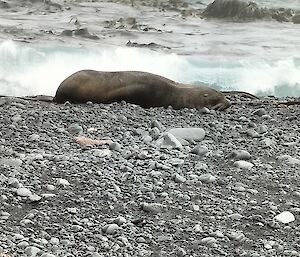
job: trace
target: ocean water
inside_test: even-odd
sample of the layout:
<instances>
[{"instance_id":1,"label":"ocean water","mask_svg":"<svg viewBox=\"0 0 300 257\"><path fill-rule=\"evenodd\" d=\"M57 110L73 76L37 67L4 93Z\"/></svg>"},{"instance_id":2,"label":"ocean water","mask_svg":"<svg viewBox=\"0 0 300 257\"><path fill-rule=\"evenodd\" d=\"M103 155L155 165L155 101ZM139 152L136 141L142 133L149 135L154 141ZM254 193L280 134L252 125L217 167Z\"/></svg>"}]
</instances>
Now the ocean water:
<instances>
[{"instance_id":1,"label":"ocean water","mask_svg":"<svg viewBox=\"0 0 300 257\"><path fill-rule=\"evenodd\" d=\"M68 76L81 69L91 69L107 71L128 70L135 70L152 72L183 83L199 84L203 82L222 90L238 90L260 95L293 96L300 96L300 25L289 23L281 23L274 21L260 21L239 23L217 20L204 20L197 17L182 18L176 13L162 13L149 11L142 13L144 19L139 23L147 23L157 28L162 24L161 29L173 32L169 33L117 30L106 30L104 35L100 25L89 28L99 29L98 34L102 40L95 41L77 38L66 39L58 36L45 39L45 34L39 31L36 21L39 17L29 16L9 16L2 15L0 21L10 24L10 18L16 23L20 22L39 33L38 38L34 43L22 43L0 37L0 95L11 95L18 96L43 94L54 95L60 83ZM116 16L113 12L118 13L121 17L142 15L138 11L125 7L112 4L105 9L102 2L100 15L90 24L101 24L103 17L107 19ZM256 0L261 7L280 7L300 9L299 0L274 1L270 0ZM143 43L153 42L171 47L169 50L163 49L130 48L125 46L126 42L131 40ZM45 17L40 26L43 27L49 24L60 27L70 23L63 23L59 17L54 15ZM89 21L91 9L80 9L82 13L79 19ZM196 5L205 5L212 0L190 1ZM65 20L69 20L69 14L65 12Z\"/></svg>"}]
</instances>

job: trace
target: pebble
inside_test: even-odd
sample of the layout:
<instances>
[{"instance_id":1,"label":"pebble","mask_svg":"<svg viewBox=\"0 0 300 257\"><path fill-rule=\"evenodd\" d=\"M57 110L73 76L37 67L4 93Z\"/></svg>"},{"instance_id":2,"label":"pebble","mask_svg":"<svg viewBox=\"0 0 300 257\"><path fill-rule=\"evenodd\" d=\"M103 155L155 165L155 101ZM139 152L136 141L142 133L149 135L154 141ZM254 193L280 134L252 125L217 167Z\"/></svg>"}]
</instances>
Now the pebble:
<instances>
[{"instance_id":1,"label":"pebble","mask_svg":"<svg viewBox=\"0 0 300 257\"><path fill-rule=\"evenodd\" d=\"M240 244L246 241L247 239L245 235L243 233L239 232L232 232L227 235L229 239L233 240L234 241L239 244Z\"/></svg>"},{"instance_id":2,"label":"pebble","mask_svg":"<svg viewBox=\"0 0 300 257\"><path fill-rule=\"evenodd\" d=\"M191 150L191 153L198 154L196 155L202 156L206 154L207 152L208 154L208 148L205 146L199 145L195 147Z\"/></svg>"},{"instance_id":3,"label":"pebble","mask_svg":"<svg viewBox=\"0 0 300 257\"><path fill-rule=\"evenodd\" d=\"M113 221L113 222L118 225L120 226L126 223L127 222L125 218L121 216L120 216Z\"/></svg>"},{"instance_id":4,"label":"pebble","mask_svg":"<svg viewBox=\"0 0 300 257\"><path fill-rule=\"evenodd\" d=\"M157 144L162 148L173 148L182 149L183 147L182 145L175 136L169 133L168 133L164 135L163 136L162 138L157 140L156 143Z\"/></svg>"},{"instance_id":5,"label":"pebble","mask_svg":"<svg viewBox=\"0 0 300 257\"><path fill-rule=\"evenodd\" d=\"M211 183L216 181L217 179L216 177L208 173L204 174L203 174L199 176L199 180L202 182L207 183Z\"/></svg>"},{"instance_id":6,"label":"pebble","mask_svg":"<svg viewBox=\"0 0 300 257\"><path fill-rule=\"evenodd\" d=\"M142 208L145 212L158 213L162 212L163 208L163 206L161 204L157 203L147 203L145 202L141 204Z\"/></svg>"},{"instance_id":7,"label":"pebble","mask_svg":"<svg viewBox=\"0 0 300 257\"><path fill-rule=\"evenodd\" d=\"M177 183L182 183L186 182L186 179L182 176L176 173L174 176L174 181Z\"/></svg>"},{"instance_id":8,"label":"pebble","mask_svg":"<svg viewBox=\"0 0 300 257\"><path fill-rule=\"evenodd\" d=\"M67 130L69 133L74 134L82 134L83 132L83 128L79 125L75 123L75 124L70 125Z\"/></svg>"},{"instance_id":9,"label":"pebble","mask_svg":"<svg viewBox=\"0 0 300 257\"><path fill-rule=\"evenodd\" d=\"M24 187L20 187L22 188L18 188L16 192L18 196L27 197L31 196L32 194L30 190Z\"/></svg>"},{"instance_id":10,"label":"pebble","mask_svg":"<svg viewBox=\"0 0 300 257\"><path fill-rule=\"evenodd\" d=\"M96 157L102 158L104 157L111 156L111 151L108 149L94 149L92 152L92 154Z\"/></svg>"},{"instance_id":11,"label":"pebble","mask_svg":"<svg viewBox=\"0 0 300 257\"><path fill-rule=\"evenodd\" d=\"M34 257L38 255L41 251L42 250L37 247L33 246L28 246L24 251L27 256L30 257Z\"/></svg>"},{"instance_id":12,"label":"pebble","mask_svg":"<svg viewBox=\"0 0 300 257\"><path fill-rule=\"evenodd\" d=\"M233 220L241 220L243 217L244 216L238 213L235 213L228 216L228 217Z\"/></svg>"},{"instance_id":13,"label":"pebble","mask_svg":"<svg viewBox=\"0 0 300 257\"><path fill-rule=\"evenodd\" d=\"M111 142L113 143L109 144L109 150L116 151L120 151L121 149L121 144L120 144L116 142Z\"/></svg>"},{"instance_id":14,"label":"pebble","mask_svg":"<svg viewBox=\"0 0 300 257\"><path fill-rule=\"evenodd\" d=\"M184 162L185 161L179 158L173 158L169 160L169 163L173 166L178 166L183 164Z\"/></svg>"},{"instance_id":15,"label":"pebble","mask_svg":"<svg viewBox=\"0 0 300 257\"><path fill-rule=\"evenodd\" d=\"M282 155L278 157L278 160L283 161L284 161L288 164L291 165L300 165L300 159L295 158L288 155Z\"/></svg>"},{"instance_id":16,"label":"pebble","mask_svg":"<svg viewBox=\"0 0 300 257\"><path fill-rule=\"evenodd\" d=\"M102 228L103 233L110 234L115 234L120 227L116 224L109 224L105 226Z\"/></svg>"},{"instance_id":17,"label":"pebble","mask_svg":"<svg viewBox=\"0 0 300 257\"><path fill-rule=\"evenodd\" d=\"M29 246L29 243L25 241L23 241L19 243L16 245L20 248L25 248Z\"/></svg>"},{"instance_id":18,"label":"pebble","mask_svg":"<svg viewBox=\"0 0 300 257\"><path fill-rule=\"evenodd\" d=\"M247 160L251 159L251 156L249 152L245 150L234 150L229 156L228 154L228 158L232 158L238 160Z\"/></svg>"},{"instance_id":19,"label":"pebble","mask_svg":"<svg viewBox=\"0 0 300 257\"><path fill-rule=\"evenodd\" d=\"M201 243L204 244L209 245L213 245L217 242L216 238L212 237L206 237L202 239L201 238Z\"/></svg>"},{"instance_id":20,"label":"pebble","mask_svg":"<svg viewBox=\"0 0 300 257\"><path fill-rule=\"evenodd\" d=\"M238 168L248 170L253 169L251 168L255 165L250 162L249 162L242 160L238 160L240 161L235 161L233 165Z\"/></svg>"},{"instance_id":21,"label":"pebble","mask_svg":"<svg viewBox=\"0 0 300 257\"><path fill-rule=\"evenodd\" d=\"M168 132L173 135L177 138L179 138L187 140L201 141L205 137L205 133L204 129L200 128L172 128L174 129L170 129Z\"/></svg>"},{"instance_id":22,"label":"pebble","mask_svg":"<svg viewBox=\"0 0 300 257\"><path fill-rule=\"evenodd\" d=\"M68 180L62 178L58 178L57 180L57 184L60 185L65 186L69 186L70 184L68 181Z\"/></svg>"},{"instance_id":23,"label":"pebble","mask_svg":"<svg viewBox=\"0 0 300 257\"><path fill-rule=\"evenodd\" d=\"M293 215L294 214L288 211L285 211L275 216L275 219L280 222L285 224L295 221L295 216Z\"/></svg>"},{"instance_id":24,"label":"pebble","mask_svg":"<svg viewBox=\"0 0 300 257\"><path fill-rule=\"evenodd\" d=\"M42 254L40 257L58 257L53 254L47 253Z\"/></svg>"},{"instance_id":25,"label":"pebble","mask_svg":"<svg viewBox=\"0 0 300 257\"><path fill-rule=\"evenodd\" d=\"M13 158L1 158L0 160L0 164L9 166L20 167L22 165L23 161L19 159Z\"/></svg>"}]
</instances>

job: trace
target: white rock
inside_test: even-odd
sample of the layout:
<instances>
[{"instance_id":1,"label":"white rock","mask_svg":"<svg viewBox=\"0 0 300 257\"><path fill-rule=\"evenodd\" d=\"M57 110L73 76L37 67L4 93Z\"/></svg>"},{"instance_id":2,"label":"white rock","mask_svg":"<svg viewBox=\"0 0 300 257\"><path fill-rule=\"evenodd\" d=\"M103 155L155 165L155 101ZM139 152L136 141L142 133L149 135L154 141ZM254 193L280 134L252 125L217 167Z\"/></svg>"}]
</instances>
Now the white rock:
<instances>
[{"instance_id":1,"label":"white rock","mask_svg":"<svg viewBox=\"0 0 300 257\"><path fill-rule=\"evenodd\" d=\"M25 252L25 254L29 257L34 257L40 252L42 251L38 248L34 246L30 246L26 248L24 252Z\"/></svg>"},{"instance_id":2,"label":"white rock","mask_svg":"<svg viewBox=\"0 0 300 257\"><path fill-rule=\"evenodd\" d=\"M119 228L120 227L116 224L110 224L106 225L105 227L103 227L102 231L107 234L112 234L116 233L116 232Z\"/></svg>"},{"instance_id":3,"label":"white rock","mask_svg":"<svg viewBox=\"0 0 300 257\"><path fill-rule=\"evenodd\" d=\"M174 177L174 181L177 183L184 183L186 180L184 177L176 173Z\"/></svg>"},{"instance_id":4,"label":"white rock","mask_svg":"<svg viewBox=\"0 0 300 257\"><path fill-rule=\"evenodd\" d=\"M22 160L14 158L1 158L0 160L0 164L6 165L7 166L11 166L20 167L22 164L23 163Z\"/></svg>"},{"instance_id":5,"label":"white rock","mask_svg":"<svg viewBox=\"0 0 300 257\"><path fill-rule=\"evenodd\" d=\"M292 213L288 211L285 211L281 213L276 216L275 217L276 220L285 224L288 223L295 221L295 217Z\"/></svg>"},{"instance_id":6,"label":"white rock","mask_svg":"<svg viewBox=\"0 0 300 257\"><path fill-rule=\"evenodd\" d=\"M57 180L57 184L60 185L67 186L71 184L69 183L68 180L62 178L58 178Z\"/></svg>"},{"instance_id":7,"label":"white rock","mask_svg":"<svg viewBox=\"0 0 300 257\"><path fill-rule=\"evenodd\" d=\"M177 138L173 135L169 133L165 133L162 138L158 139L156 142L156 144L162 148L175 148L182 149L183 147L182 145Z\"/></svg>"},{"instance_id":8,"label":"white rock","mask_svg":"<svg viewBox=\"0 0 300 257\"><path fill-rule=\"evenodd\" d=\"M99 157L102 158L107 156L111 156L111 151L108 149L95 149L94 151L93 149L93 154L95 157Z\"/></svg>"},{"instance_id":9,"label":"white rock","mask_svg":"<svg viewBox=\"0 0 300 257\"><path fill-rule=\"evenodd\" d=\"M205 137L205 133L204 129L200 128L172 128L174 129L170 129L168 132L173 135L177 138L185 139L186 140L190 140L201 141Z\"/></svg>"},{"instance_id":10,"label":"white rock","mask_svg":"<svg viewBox=\"0 0 300 257\"><path fill-rule=\"evenodd\" d=\"M16 192L18 196L27 197L32 195L31 191L29 189L22 187L18 189L17 190Z\"/></svg>"},{"instance_id":11,"label":"white rock","mask_svg":"<svg viewBox=\"0 0 300 257\"><path fill-rule=\"evenodd\" d=\"M42 257L57 257L54 255L49 253L45 253L40 256Z\"/></svg>"},{"instance_id":12,"label":"white rock","mask_svg":"<svg viewBox=\"0 0 300 257\"><path fill-rule=\"evenodd\" d=\"M247 170L249 170L255 165L251 163L243 160L238 160L240 161L235 161L233 165L236 167Z\"/></svg>"}]
</instances>

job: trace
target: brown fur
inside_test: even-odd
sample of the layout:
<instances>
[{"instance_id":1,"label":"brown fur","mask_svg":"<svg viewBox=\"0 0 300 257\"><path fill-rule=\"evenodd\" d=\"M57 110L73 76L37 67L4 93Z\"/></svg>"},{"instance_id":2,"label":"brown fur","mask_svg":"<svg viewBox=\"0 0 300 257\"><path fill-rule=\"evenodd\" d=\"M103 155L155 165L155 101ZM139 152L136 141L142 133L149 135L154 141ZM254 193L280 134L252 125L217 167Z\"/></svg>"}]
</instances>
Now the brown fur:
<instances>
[{"instance_id":1,"label":"brown fur","mask_svg":"<svg viewBox=\"0 0 300 257\"><path fill-rule=\"evenodd\" d=\"M189 108L198 108L207 107L219 110L224 110L230 106L229 102L221 92L205 86L196 86L181 84L160 76L151 73L135 71L107 72L88 70L83 70L75 73L63 81L60 85L53 100L58 103L63 103L67 101L74 103L85 103L89 101L96 103L106 103L119 102L123 100L127 102L139 105L146 108L153 107L167 107L171 105L174 109Z\"/></svg>"}]
</instances>

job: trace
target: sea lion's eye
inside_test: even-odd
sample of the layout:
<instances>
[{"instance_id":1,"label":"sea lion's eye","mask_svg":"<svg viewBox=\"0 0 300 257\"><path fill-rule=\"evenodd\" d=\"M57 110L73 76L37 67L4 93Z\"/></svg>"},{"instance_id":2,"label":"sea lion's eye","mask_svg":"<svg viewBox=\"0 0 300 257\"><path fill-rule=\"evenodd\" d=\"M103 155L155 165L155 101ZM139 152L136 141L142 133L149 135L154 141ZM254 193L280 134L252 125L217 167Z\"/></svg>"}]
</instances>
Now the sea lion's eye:
<instances>
[{"instance_id":1,"label":"sea lion's eye","mask_svg":"<svg viewBox=\"0 0 300 257\"><path fill-rule=\"evenodd\" d=\"M208 95L209 94L204 94L204 97L207 97Z\"/></svg>"}]
</instances>

